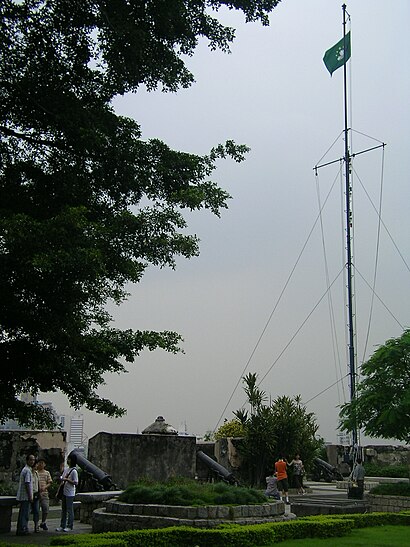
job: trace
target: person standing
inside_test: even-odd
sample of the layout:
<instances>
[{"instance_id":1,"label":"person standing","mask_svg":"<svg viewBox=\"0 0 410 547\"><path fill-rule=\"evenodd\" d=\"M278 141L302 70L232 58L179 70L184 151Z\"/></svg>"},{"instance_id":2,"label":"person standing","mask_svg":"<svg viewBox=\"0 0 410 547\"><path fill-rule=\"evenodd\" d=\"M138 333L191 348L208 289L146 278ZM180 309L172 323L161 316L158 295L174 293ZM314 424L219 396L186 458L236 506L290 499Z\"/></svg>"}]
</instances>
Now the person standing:
<instances>
[{"instance_id":1,"label":"person standing","mask_svg":"<svg viewBox=\"0 0 410 547\"><path fill-rule=\"evenodd\" d=\"M26 456L26 464L20 473L19 482L16 499L19 503L19 509L16 535L21 536L29 535L28 525L30 513L30 507L33 501L33 478L32 469L35 464L35 456L31 454Z\"/></svg>"},{"instance_id":2,"label":"person standing","mask_svg":"<svg viewBox=\"0 0 410 547\"><path fill-rule=\"evenodd\" d=\"M304 466L299 454L296 454L294 459L289 463L289 466L293 466L294 472L293 470L293 475L296 489L297 487L298 494L306 494L303 486L303 482Z\"/></svg>"},{"instance_id":3,"label":"person standing","mask_svg":"<svg viewBox=\"0 0 410 547\"><path fill-rule=\"evenodd\" d=\"M40 498L39 489L39 478L36 467L37 466L36 461L32 469L32 480L33 500L31 506L32 511L33 515L34 528L34 532L37 533L39 532L39 525L38 527L39 519L39 501L40 503L39 496Z\"/></svg>"},{"instance_id":4,"label":"person standing","mask_svg":"<svg viewBox=\"0 0 410 547\"><path fill-rule=\"evenodd\" d=\"M41 508L41 522L39 527L47 532L48 528L47 523L46 523L49 510L49 496L48 489L52 483L52 479L49 471L45 469L46 463L44 459L39 459L37 463L37 471L39 479L40 506Z\"/></svg>"},{"instance_id":5,"label":"person standing","mask_svg":"<svg viewBox=\"0 0 410 547\"><path fill-rule=\"evenodd\" d=\"M69 532L73 530L74 516L74 508L73 504L76 491L76 487L78 484L78 474L76 469L77 461L77 455L70 453L67 459L68 467L63 472L60 480L64 483L62 503L62 511L60 525L55 531L60 531Z\"/></svg>"},{"instance_id":6,"label":"person standing","mask_svg":"<svg viewBox=\"0 0 410 547\"><path fill-rule=\"evenodd\" d=\"M282 454L279 458L275 465L275 470L278 482L278 488L285 497L285 503L288 504L290 503L288 495L288 490L289 488L288 483L287 466L287 462Z\"/></svg>"},{"instance_id":7,"label":"person standing","mask_svg":"<svg viewBox=\"0 0 410 547\"><path fill-rule=\"evenodd\" d=\"M354 467L352 476L353 480L357 485L359 489L359 494L361 500L363 498L364 488L365 469L363 467L361 458L358 458L355 467Z\"/></svg>"}]
</instances>

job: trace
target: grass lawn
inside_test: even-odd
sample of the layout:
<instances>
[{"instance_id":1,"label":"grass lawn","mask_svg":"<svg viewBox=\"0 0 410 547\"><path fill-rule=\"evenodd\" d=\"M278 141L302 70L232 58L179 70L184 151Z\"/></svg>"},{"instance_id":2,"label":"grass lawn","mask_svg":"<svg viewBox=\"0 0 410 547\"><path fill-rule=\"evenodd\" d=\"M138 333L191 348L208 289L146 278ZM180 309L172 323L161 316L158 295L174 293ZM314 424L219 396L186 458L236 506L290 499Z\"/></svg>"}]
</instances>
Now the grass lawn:
<instances>
[{"instance_id":1,"label":"grass lawn","mask_svg":"<svg viewBox=\"0 0 410 547\"><path fill-rule=\"evenodd\" d=\"M408 526L396 526L388 525L386 526L377 526L369 528L357 529L353 530L352 533L345 537L321 539L315 538L310 538L295 540L290 540L279 543L272 544L272 547L276 547L280 546L287 547L341 547L403 547L410 544L410 531Z\"/></svg>"}]
</instances>

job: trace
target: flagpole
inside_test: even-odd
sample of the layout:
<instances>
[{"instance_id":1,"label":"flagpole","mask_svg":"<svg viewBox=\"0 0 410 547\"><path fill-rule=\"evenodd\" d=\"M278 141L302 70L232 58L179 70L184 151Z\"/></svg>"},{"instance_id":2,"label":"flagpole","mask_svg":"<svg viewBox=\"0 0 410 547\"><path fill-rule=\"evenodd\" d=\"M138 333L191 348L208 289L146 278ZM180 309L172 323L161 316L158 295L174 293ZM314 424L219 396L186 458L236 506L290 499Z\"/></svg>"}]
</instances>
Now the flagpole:
<instances>
[{"instance_id":1,"label":"flagpole","mask_svg":"<svg viewBox=\"0 0 410 547\"><path fill-rule=\"evenodd\" d=\"M352 191L350 179L350 168L351 158L349 149L348 106L347 81L347 62L343 63L344 101L344 133L345 149L344 154L345 176L346 219L346 246L347 268L347 296L348 318L348 345L350 389L350 401L353 402L356 394L356 377L355 354L354 339L353 308L352 263L352 224L353 220L352 211ZM346 4L342 4L343 16L343 34L344 52L347 53L346 22ZM355 451L358 443L357 424L355 419L351 432L352 436L352 445Z\"/></svg>"}]
</instances>

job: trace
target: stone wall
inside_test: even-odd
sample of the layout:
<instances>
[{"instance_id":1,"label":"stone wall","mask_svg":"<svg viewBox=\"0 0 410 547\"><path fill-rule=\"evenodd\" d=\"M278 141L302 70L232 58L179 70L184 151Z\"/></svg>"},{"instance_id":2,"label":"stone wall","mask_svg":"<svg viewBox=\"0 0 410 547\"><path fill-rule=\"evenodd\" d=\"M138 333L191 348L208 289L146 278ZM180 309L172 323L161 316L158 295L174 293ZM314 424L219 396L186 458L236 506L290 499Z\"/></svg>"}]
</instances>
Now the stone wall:
<instances>
[{"instance_id":1,"label":"stone wall","mask_svg":"<svg viewBox=\"0 0 410 547\"><path fill-rule=\"evenodd\" d=\"M142 478L148 477L155 480L163 481L173 477L183 477L194 478L196 469L196 437L186 436L155 434L124 434L102 432L89 439L88 450L88 460L110 475L114 483L118 489L124 489L132 482Z\"/></svg>"},{"instance_id":2,"label":"stone wall","mask_svg":"<svg viewBox=\"0 0 410 547\"><path fill-rule=\"evenodd\" d=\"M396 465L401 464L410 465L410 446L378 445L369 445L362 447L363 452L364 464L368 463L377 464L381 466ZM349 466L344 461L347 448L341 445L328 445L326 448L328 460L330 464L338 468L338 470L344 474L349 474L350 470Z\"/></svg>"},{"instance_id":3,"label":"stone wall","mask_svg":"<svg viewBox=\"0 0 410 547\"><path fill-rule=\"evenodd\" d=\"M106 501L119 495L122 491L106 491L102 492L92 492L78 493L76 496L76 500L80 505L79 516L79 520L83 523L91 524L93 512L97 509L104 507Z\"/></svg>"},{"instance_id":4,"label":"stone wall","mask_svg":"<svg viewBox=\"0 0 410 547\"><path fill-rule=\"evenodd\" d=\"M242 462L242 458L239 451L239 447L242 441L241 438L230 438L223 438L216 441L214 450L217 461L229 471L234 474L238 474Z\"/></svg>"},{"instance_id":5,"label":"stone wall","mask_svg":"<svg viewBox=\"0 0 410 547\"><path fill-rule=\"evenodd\" d=\"M92 521L92 532L119 531L148 528L162 528L170 526L191 526L205 528L213 528L225 523L246 524L253 524L279 521L294 518L293 514L285 515L285 507L283 502L276 502L259 505L225 506L183 506L128 504L119 502L114 499L105 503L105 508L94 510Z\"/></svg>"},{"instance_id":6,"label":"stone wall","mask_svg":"<svg viewBox=\"0 0 410 547\"><path fill-rule=\"evenodd\" d=\"M213 475L211 471L207 465L199 459L197 457L196 462L196 473L195 475L199 480L204 482L212 479ZM196 452L201 451L211 458L215 459L215 442L198 442L196 445Z\"/></svg>"},{"instance_id":7,"label":"stone wall","mask_svg":"<svg viewBox=\"0 0 410 547\"><path fill-rule=\"evenodd\" d=\"M41 457L45 459L47 463L47 467L52 475L59 472L60 466L64 460L66 447L66 432L58 431L36 431L14 430L2 430L0 433L0 481L7 482L17 481L21 470L26 463L26 455L33 454L37 457Z\"/></svg>"},{"instance_id":8,"label":"stone wall","mask_svg":"<svg viewBox=\"0 0 410 547\"><path fill-rule=\"evenodd\" d=\"M410 498L401 496L392 496L368 494L367 495L366 499L370 506L370 512L399 512L403 510L410 510Z\"/></svg>"}]
</instances>

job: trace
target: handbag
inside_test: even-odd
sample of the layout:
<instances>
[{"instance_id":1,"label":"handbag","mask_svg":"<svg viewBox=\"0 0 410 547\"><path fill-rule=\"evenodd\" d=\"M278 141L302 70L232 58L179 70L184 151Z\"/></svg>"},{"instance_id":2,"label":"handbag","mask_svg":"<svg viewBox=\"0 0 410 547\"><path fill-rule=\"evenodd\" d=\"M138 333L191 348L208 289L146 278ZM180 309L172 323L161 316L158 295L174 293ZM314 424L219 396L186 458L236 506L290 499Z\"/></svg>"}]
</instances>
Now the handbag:
<instances>
[{"instance_id":1,"label":"handbag","mask_svg":"<svg viewBox=\"0 0 410 547\"><path fill-rule=\"evenodd\" d=\"M57 501L61 501L63 497L63 492L64 484L62 481L59 485L55 495L55 498Z\"/></svg>"},{"instance_id":2,"label":"handbag","mask_svg":"<svg viewBox=\"0 0 410 547\"><path fill-rule=\"evenodd\" d=\"M60 502L63 498L64 484L65 484L62 480L59 485L55 495L55 499ZM71 468L69 472L64 478L68 478L74 468Z\"/></svg>"}]
</instances>

